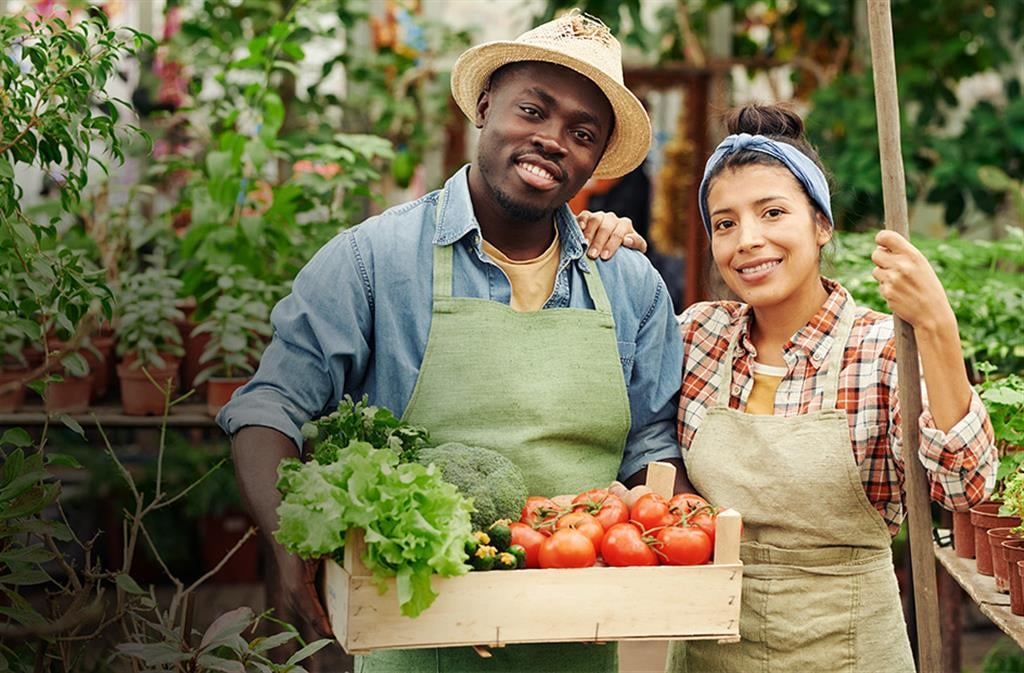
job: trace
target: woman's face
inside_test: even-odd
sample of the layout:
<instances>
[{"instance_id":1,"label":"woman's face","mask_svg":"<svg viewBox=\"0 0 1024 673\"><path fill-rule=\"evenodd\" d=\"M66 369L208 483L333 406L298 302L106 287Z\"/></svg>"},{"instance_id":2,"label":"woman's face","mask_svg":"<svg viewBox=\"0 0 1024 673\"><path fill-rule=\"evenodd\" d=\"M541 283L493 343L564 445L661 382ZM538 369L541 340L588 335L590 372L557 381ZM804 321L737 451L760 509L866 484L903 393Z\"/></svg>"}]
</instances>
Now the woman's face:
<instances>
[{"instance_id":1,"label":"woman's face","mask_svg":"<svg viewBox=\"0 0 1024 673\"><path fill-rule=\"evenodd\" d=\"M712 251L715 262L727 286L753 308L791 307L795 310L805 310L803 303L818 301L820 297L819 265L820 249L831 237L831 231L812 206L797 180L786 167L754 164L725 170L712 181L708 194L708 204L712 233Z\"/></svg>"}]
</instances>

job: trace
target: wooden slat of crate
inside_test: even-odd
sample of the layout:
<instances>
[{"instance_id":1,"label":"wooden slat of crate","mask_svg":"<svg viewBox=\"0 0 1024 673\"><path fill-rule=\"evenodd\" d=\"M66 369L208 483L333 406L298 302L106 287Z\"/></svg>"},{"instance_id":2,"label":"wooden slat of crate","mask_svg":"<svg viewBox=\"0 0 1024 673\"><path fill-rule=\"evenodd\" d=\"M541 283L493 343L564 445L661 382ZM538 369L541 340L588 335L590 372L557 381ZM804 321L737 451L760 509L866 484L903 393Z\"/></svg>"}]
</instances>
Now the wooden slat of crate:
<instances>
[{"instance_id":1,"label":"wooden slat of crate","mask_svg":"<svg viewBox=\"0 0 1024 673\"><path fill-rule=\"evenodd\" d=\"M434 578L433 586L439 598L416 619L400 614L393 580L388 581L388 589L382 596L370 577L353 576L337 563L328 562L325 580L325 598L336 637L350 653L391 648L446 647L468 645L501 646L512 643L663 639L736 639L738 632L742 564L683 567L640 567L476 572L453 578Z\"/></svg>"}]
</instances>

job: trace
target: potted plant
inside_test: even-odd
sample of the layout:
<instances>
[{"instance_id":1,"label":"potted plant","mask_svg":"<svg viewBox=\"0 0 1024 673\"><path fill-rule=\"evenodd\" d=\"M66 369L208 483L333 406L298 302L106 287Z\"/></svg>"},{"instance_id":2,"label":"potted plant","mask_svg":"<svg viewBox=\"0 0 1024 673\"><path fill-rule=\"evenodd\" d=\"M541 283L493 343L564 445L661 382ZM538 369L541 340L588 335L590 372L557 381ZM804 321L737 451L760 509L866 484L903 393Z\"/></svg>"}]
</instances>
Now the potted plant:
<instances>
[{"instance_id":1,"label":"potted plant","mask_svg":"<svg viewBox=\"0 0 1024 673\"><path fill-rule=\"evenodd\" d=\"M976 506L970 511L971 522L975 528L975 551L978 573L992 575L996 564L1002 572L1002 558L995 556L986 531L990 529L1010 529L1021 525L1021 520L1012 510L1003 507L1004 492L1009 479L1019 471L1019 467L1024 459L1024 453L1019 450L1024 443L1024 379L1015 374L1003 377L992 376L994 368L987 363L980 363L978 369L986 379L976 387L990 415L995 439L1000 455L995 491L989 501ZM1001 534L1006 535L1007 531L1003 530Z\"/></svg>"},{"instance_id":2,"label":"potted plant","mask_svg":"<svg viewBox=\"0 0 1024 673\"><path fill-rule=\"evenodd\" d=\"M209 415L215 415L230 398L234 391L246 383L253 373L264 348L271 335L269 320L270 309L277 288L258 279L234 275L245 271L240 268L232 268L218 278L219 295L206 317L191 333L193 339L205 336L208 340L199 361L202 368L195 380L196 385L208 381L207 407Z\"/></svg>"},{"instance_id":3,"label":"potted plant","mask_svg":"<svg viewBox=\"0 0 1024 673\"><path fill-rule=\"evenodd\" d=\"M1017 615L1024 615L1024 587L1018 567L1018 562L1024 561L1024 524L1009 529L1012 536L1002 541L1002 552L1007 565L1007 576L1009 584L1011 603L1011 611ZM1002 495L1003 501L1001 513L1012 515L1024 520L1024 465L1018 465L1017 469L1005 481Z\"/></svg>"},{"instance_id":4,"label":"potted plant","mask_svg":"<svg viewBox=\"0 0 1024 673\"><path fill-rule=\"evenodd\" d=\"M141 273L132 274L122 279L117 326L118 341L117 353L123 358L117 369L121 385L121 400L124 413L131 415L154 415L164 413L166 400L178 387L178 366L183 353L181 335L175 322L185 317L176 306L176 297L182 283L160 264L154 264Z\"/></svg>"}]
</instances>

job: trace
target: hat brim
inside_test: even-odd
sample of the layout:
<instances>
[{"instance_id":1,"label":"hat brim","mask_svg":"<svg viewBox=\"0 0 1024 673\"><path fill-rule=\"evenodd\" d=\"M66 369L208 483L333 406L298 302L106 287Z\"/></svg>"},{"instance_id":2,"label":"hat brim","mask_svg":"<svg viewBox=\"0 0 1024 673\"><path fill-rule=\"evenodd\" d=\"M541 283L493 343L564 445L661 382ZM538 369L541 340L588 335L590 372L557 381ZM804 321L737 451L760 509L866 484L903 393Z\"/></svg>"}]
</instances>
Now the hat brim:
<instances>
[{"instance_id":1,"label":"hat brim","mask_svg":"<svg viewBox=\"0 0 1024 673\"><path fill-rule=\"evenodd\" d=\"M493 71L507 64L528 61L537 61L557 64L575 71L593 81L607 97L615 116L615 126L604 153L593 174L594 178L615 178L627 174L642 163L650 148L652 133L649 117L639 100L624 86L599 69L559 51L513 41L499 41L479 45L464 52L454 64L451 74L452 95L462 111L471 121L475 120L477 101Z\"/></svg>"}]
</instances>

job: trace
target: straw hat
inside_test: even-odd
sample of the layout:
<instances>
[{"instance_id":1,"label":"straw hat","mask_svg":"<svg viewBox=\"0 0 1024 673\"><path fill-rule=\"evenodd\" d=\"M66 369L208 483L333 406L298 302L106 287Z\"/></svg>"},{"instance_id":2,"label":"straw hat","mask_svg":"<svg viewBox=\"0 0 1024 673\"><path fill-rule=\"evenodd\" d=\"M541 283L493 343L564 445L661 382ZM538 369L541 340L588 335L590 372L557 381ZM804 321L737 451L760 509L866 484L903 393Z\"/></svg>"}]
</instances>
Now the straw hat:
<instances>
[{"instance_id":1,"label":"straw hat","mask_svg":"<svg viewBox=\"0 0 1024 673\"><path fill-rule=\"evenodd\" d=\"M649 117L638 99L624 86L621 59L621 46L605 25L598 20L575 11L526 32L514 41L498 41L481 44L464 52L454 64L451 75L452 95L469 120L475 120L477 101L493 72L505 64L527 61L549 62L569 68L587 77L601 89L611 104L615 118L615 126L603 156L594 173L594 178L612 178L622 176L640 165L648 153L652 136Z\"/></svg>"}]
</instances>

